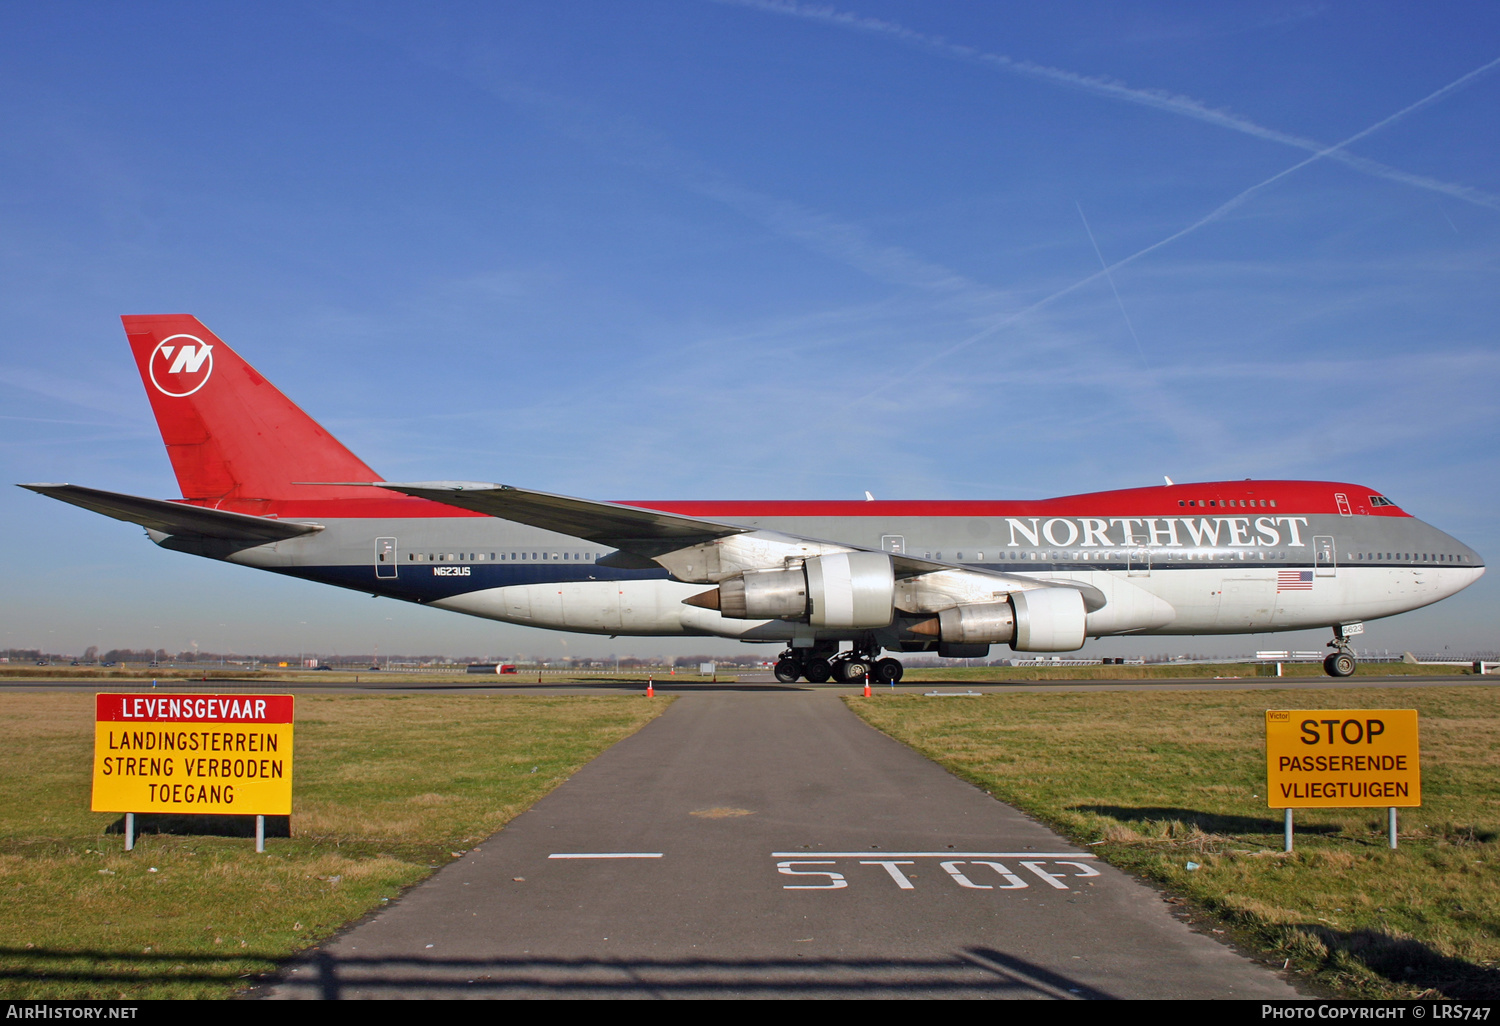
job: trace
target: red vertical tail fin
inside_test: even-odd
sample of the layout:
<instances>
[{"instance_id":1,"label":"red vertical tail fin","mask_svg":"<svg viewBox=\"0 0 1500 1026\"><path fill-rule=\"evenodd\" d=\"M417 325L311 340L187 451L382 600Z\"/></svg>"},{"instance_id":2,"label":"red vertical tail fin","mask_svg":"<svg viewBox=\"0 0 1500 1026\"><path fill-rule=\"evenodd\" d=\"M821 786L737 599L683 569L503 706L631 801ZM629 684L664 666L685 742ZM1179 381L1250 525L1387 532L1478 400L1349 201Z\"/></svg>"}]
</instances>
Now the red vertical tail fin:
<instances>
[{"instance_id":1,"label":"red vertical tail fin","mask_svg":"<svg viewBox=\"0 0 1500 1026\"><path fill-rule=\"evenodd\" d=\"M273 500L344 497L368 490L325 486L298 486L291 482L378 481L382 479L196 319L188 315L122 316L122 321L184 498L242 512L259 513Z\"/></svg>"}]
</instances>

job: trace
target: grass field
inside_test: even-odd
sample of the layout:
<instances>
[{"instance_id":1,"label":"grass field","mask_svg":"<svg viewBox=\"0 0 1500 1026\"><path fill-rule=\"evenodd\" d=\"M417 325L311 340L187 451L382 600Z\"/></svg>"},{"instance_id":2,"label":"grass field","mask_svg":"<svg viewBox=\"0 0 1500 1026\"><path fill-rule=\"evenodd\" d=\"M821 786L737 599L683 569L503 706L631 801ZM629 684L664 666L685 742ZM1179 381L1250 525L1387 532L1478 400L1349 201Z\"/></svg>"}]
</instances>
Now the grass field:
<instances>
[{"instance_id":1,"label":"grass field","mask_svg":"<svg viewBox=\"0 0 1500 1026\"><path fill-rule=\"evenodd\" d=\"M601 752L657 715L667 703L638 697L324 696L297 698L293 838L268 840L266 855L256 855L252 839L146 833L131 853L124 853L118 815L89 813L93 725L93 694L7 694L0 741L8 755L0 767L0 998L178 998L228 996L298 949L311 945L389 899L494 832Z\"/></svg>"},{"instance_id":2,"label":"grass field","mask_svg":"<svg viewBox=\"0 0 1500 1026\"><path fill-rule=\"evenodd\" d=\"M1352 997L1442 996L1478 1000L1500 999L1500 693L1493 687L1425 687L1418 689L1343 689L1325 692L1190 692L1008 693L956 699L891 694L845 700L865 720L1003 800L1015 804L1115 864L1160 885L1267 962L1291 966L1324 990ZM1384 809L1298 810L1295 851L1282 852L1282 814L1265 803L1264 711L1269 708L1416 708L1421 716L1423 807L1400 810L1400 847L1388 850Z\"/></svg>"}]
</instances>

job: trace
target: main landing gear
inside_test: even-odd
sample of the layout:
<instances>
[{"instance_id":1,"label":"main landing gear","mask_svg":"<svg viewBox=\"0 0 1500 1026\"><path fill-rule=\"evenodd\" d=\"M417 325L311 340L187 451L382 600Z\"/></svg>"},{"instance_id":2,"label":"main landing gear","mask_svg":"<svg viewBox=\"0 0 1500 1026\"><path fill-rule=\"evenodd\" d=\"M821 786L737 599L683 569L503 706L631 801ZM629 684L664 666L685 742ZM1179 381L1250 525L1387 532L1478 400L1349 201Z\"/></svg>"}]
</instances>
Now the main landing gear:
<instances>
[{"instance_id":1,"label":"main landing gear","mask_svg":"<svg viewBox=\"0 0 1500 1026\"><path fill-rule=\"evenodd\" d=\"M1323 664L1325 672L1332 677L1347 677L1354 674L1357 666L1357 661L1343 626L1333 626L1334 637L1326 646L1336 650L1325 658Z\"/></svg>"},{"instance_id":2,"label":"main landing gear","mask_svg":"<svg viewBox=\"0 0 1500 1026\"><path fill-rule=\"evenodd\" d=\"M821 684L833 680L840 683L861 684L868 675L871 684L891 685L901 680L905 668L894 658L876 658L878 651L858 650L840 653L833 649L787 649L780 656L774 668L776 679L783 683L793 683L802 678L814 684Z\"/></svg>"}]
</instances>

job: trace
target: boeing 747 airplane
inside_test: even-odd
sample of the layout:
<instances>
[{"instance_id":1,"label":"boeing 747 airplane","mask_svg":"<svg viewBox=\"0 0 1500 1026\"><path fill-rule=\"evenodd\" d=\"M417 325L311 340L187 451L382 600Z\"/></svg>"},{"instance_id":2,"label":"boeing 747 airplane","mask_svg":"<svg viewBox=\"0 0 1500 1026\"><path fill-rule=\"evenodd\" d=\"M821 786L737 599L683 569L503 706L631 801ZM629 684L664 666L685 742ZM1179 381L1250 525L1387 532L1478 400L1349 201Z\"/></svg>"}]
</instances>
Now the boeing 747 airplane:
<instances>
[{"instance_id":1,"label":"boeing 747 airplane","mask_svg":"<svg viewBox=\"0 0 1500 1026\"><path fill-rule=\"evenodd\" d=\"M28 484L21 487L140 526L165 548L490 619L563 631L610 635L722 637L784 646L775 671L781 681L899 681L903 664L885 652L934 652L947 657L982 657L1002 643L1019 652L1068 652L1098 637L1258 633L1331 627L1327 673L1348 677L1357 665L1350 641L1368 621L1436 603L1478 580L1485 566L1473 549L1410 515L1374 489L1348 483L1254 480L1175 484L1030 501L736 501L600 502L485 482L386 482L191 315L158 315L121 318L184 497L159 501L67 484Z\"/></svg>"}]
</instances>

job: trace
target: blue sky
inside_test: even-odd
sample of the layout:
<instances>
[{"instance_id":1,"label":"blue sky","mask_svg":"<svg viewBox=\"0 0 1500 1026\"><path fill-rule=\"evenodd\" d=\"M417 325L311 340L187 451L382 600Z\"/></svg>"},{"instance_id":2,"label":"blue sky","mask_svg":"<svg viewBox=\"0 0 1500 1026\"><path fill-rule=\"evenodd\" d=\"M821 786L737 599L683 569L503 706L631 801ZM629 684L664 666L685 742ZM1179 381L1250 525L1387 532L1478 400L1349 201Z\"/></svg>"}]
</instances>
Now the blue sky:
<instances>
[{"instance_id":1,"label":"blue sky","mask_svg":"<svg viewBox=\"0 0 1500 1026\"><path fill-rule=\"evenodd\" d=\"M1191 479L1308 478L1364 482L1493 558L1499 553L1496 384L1500 384L1500 9L1491 4L738 3L561 1L544 4L8 4L0 18L0 481L55 480L161 497L178 494L118 323L120 313L193 312L381 473L392 479L487 479L600 498L1031 498ZM568 638L418 609L156 550L133 528L5 487L0 646L362 650L579 653L700 651L708 644ZM1440 606L1370 626L1370 648L1494 648L1500 585L1492 577ZM1172 640L1145 649L1246 650L1271 643ZM1275 644L1320 648L1322 634Z\"/></svg>"}]
</instances>

